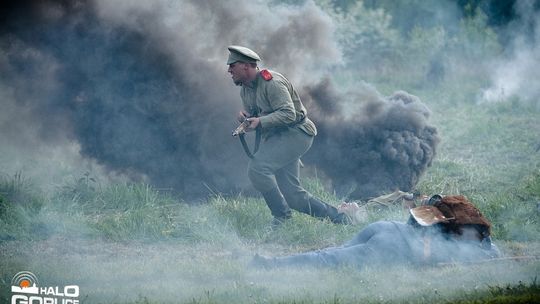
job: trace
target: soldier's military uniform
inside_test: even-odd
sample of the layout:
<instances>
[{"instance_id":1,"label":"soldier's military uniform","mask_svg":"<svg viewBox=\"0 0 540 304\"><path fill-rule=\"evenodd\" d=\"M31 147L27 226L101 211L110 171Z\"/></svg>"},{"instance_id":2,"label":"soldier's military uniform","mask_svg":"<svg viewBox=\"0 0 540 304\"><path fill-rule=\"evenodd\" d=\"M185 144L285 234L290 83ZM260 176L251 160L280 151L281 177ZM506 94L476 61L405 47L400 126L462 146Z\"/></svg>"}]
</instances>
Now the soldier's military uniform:
<instances>
[{"instance_id":1,"label":"soldier's military uniform","mask_svg":"<svg viewBox=\"0 0 540 304\"><path fill-rule=\"evenodd\" d=\"M259 117L262 140L259 150L249 162L248 167L248 175L255 189L261 192L274 218L279 221L290 218L291 214L290 208L316 217L327 218L334 222L345 222L346 217L334 207L325 203L309 194L300 184L299 175L300 157L309 150L317 131L315 125L307 116L307 112L297 92L289 80L279 73L267 70L258 71L256 78L250 84L243 84L240 93L244 110L252 117ZM248 63L260 61L260 57L255 52L243 47L229 46L230 55L227 64L229 65L239 61Z\"/></svg>"},{"instance_id":2,"label":"soldier's military uniform","mask_svg":"<svg viewBox=\"0 0 540 304\"><path fill-rule=\"evenodd\" d=\"M443 197L436 195L430 199L429 204L410 209L411 216L408 223L403 223L391 221L380 221L369 225L348 242L341 246L281 257L269 258L262 257L257 255L252 262L256 266L271 267L308 265L315 266L326 266L349 265L361 267L374 264L383 265L399 263L428 264L454 262L467 262L498 257L500 254L496 246L491 242L489 221L463 196L451 196Z\"/></svg>"}]
</instances>

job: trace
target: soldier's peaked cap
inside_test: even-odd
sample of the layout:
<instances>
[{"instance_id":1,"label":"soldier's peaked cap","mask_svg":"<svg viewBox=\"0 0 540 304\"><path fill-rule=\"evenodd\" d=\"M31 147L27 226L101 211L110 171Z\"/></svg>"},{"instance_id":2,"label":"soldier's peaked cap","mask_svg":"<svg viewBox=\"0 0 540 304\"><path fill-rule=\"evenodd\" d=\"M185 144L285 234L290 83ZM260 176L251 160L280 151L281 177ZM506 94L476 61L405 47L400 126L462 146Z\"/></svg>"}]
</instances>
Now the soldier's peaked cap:
<instances>
[{"instance_id":1,"label":"soldier's peaked cap","mask_svg":"<svg viewBox=\"0 0 540 304\"><path fill-rule=\"evenodd\" d=\"M229 53L230 51L229 57L227 61L227 65L233 64L233 63L237 62L256 63L256 62L261 60L261 59L257 53L250 49L245 47L233 45L228 47Z\"/></svg>"}]
</instances>

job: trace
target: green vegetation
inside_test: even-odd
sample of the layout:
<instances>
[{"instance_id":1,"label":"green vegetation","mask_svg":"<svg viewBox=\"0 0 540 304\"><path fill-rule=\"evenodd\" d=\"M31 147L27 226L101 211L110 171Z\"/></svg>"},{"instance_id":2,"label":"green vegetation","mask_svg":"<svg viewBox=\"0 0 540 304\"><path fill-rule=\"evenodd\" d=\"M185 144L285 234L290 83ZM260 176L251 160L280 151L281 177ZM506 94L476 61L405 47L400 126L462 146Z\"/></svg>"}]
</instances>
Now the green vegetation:
<instances>
[{"instance_id":1,"label":"green vegetation","mask_svg":"<svg viewBox=\"0 0 540 304\"><path fill-rule=\"evenodd\" d=\"M20 239L31 239L35 237L46 237L47 233L45 229L45 225L40 216L40 212L44 204L34 186L27 180L22 177L21 173L17 173L11 178L6 177L0 178L0 241Z\"/></svg>"},{"instance_id":2,"label":"green vegetation","mask_svg":"<svg viewBox=\"0 0 540 304\"><path fill-rule=\"evenodd\" d=\"M413 270L409 268L352 270L348 269L297 269L264 271L251 269L247 266L254 253L280 255L336 245L353 236L362 226L340 226L295 213L292 220L275 231L269 228L271 216L262 199L240 195L228 197L216 195L199 205L183 201L172 193L138 183L107 184L87 172L79 179L59 186L50 194L41 190L22 174L0 177L0 302L8 302L11 279L16 272L29 269L50 286L74 283L81 286L81 303L354 303L540 303L540 289L536 277L540 271L538 260L469 266L435 267ZM438 24L425 24L396 28L396 24L411 22L404 16L393 16L404 9L413 10L426 1L410 0L400 6L397 1L382 1L380 7L373 7L376 1L350 1L350 5L337 6L335 1L315 1L335 22L349 68L337 71L331 76L343 91L353 88L361 81L371 83L385 95L402 88L420 97L432 111L431 123L437 127L441 140L435 160L417 186L422 193L464 194L492 221L494 238L504 252L510 255L540 255L540 109L537 101L525 101L516 96L501 96L499 103L477 103L479 91L489 85L486 58L501 55L502 49L498 39L481 9L470 10L454 29ZM309 191L334 205L342 200L324 186L324 181L312 177L303 180ZM397 207L370 214L367 223L382 219L406 220L407 214Z\"/></svg>"},{"instance_id":3,"label":"green vegetation","mask_svg":"<svg viewBox=\"0 0 540 304\"><path fill-rule=\"evenodd\" d=\"M276 303L403 303L528 303L536 301L540 296L536 277L540 269L539 261L504 262L475 266L437 267L413 270L408 268L367 269L360 272L348 269L256 270L247 266L254 253L277 255L303 251L339 244L356 233L362 227L336 225L296 213L291 221L274 231L269 229L270 215L262 199L243 196L224 197L217 195L200 204L186 204L170 194L143 184L102 184L88 175L60 187L52 194L41 193L19 174L1 181L1 236L0 251L3 257L0 261L2 293L0 297L7 300L10 296L7 288L13 274L24 269L32 269L44 282L75 282L80 285L87 303L158 303L179 301L193 303L259 302ZM539 230L540 173L537 156L529 151L534 139L530 132L519 132L524 124L534 128L534 115L524 111L509 113L492 123L491 113L501 109L487 108L474 112L475 120L462 119L460 115L441 116L439 127L446 138L462 138L453 145L443 140L438 158L422 179L418 187L424 193L466 194L493 221L495 238L502 250L511 255L538 255L540 247ZM336 205L341 199L325 189L320 180L309 178L304 181L307 189ZM370 214L367 223L380 219L405 220L407 216L399 207ZM510 156L506 145L491 149L486 148L490 141L513 139L517 147ZM159 280L175 283L179 290L161 291ZM482 137L467 128L477 128L483 124L490 124ZM114 284L126 278L130 280L117 288ZM454 115L466 110L460 108L452 110ZM452 124L459 124L459 131L452 131Z\"/></svg>"},{"instance_id":4,"label":"green vegetation","mask_svg":"<svg viewBox=\"0 0 540 304\"><path fill-rule=\"evenodd\" d=\"M517 286L495 287L489 287L488 290L466 292L460 296L450 301L441 299L436 293L430 296L424 297L420 299L407 299L406 303L417 304L431 303L435 304L440 303L477 304L523 304L536 303L540 295L540 285L535 281L530 284L519 283ZM351 303L350 301L343 299L336 295L332 298L328 300L316 301L312 299L288 301L273 301L267 303L283 303L306 304L311 303L332 304ZM139 304L147 304L158 303L141 296L138 300L128 303ZM192 299L189 303L197 304L208 303L216 303L210 299ZM391 301L377 300L362 300L362 303L391 303Z\"/></svg>"}]
</instances>

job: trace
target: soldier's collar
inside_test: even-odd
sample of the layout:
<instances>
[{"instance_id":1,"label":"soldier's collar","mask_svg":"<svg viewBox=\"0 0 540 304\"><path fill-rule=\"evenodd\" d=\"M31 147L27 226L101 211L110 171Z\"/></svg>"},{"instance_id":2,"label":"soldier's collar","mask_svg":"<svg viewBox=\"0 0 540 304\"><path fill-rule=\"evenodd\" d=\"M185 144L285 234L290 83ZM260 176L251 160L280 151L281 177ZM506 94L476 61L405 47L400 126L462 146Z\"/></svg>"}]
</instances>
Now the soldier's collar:
<instances>
[{"instance_id":1,"label":"soldier's collar","mask_svg":"<svg viewBox=\"0 0 540 304\"><path fill-rule=\"evenodd\" d=\"M260 71L258 71L256 75L254 80L244 85L247 87L252 89L256 87L259 81L259 77L260 78L262 77Z\"/></svg>"}]
</instances>

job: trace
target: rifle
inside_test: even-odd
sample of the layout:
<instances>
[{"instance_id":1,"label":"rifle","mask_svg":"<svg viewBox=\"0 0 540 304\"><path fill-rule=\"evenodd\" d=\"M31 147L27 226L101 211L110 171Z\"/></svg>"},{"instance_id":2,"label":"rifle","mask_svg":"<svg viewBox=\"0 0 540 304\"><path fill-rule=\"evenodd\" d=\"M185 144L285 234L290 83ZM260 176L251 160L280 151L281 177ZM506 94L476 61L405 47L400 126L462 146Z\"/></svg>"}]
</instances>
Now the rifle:
<instances>
[{"instance_id":1,"label":"rifle","mask_svg":"<svg viewBox=\"0 0 540 304\"><path fill-rule=\"evenodd\" d=\"M244 119L238 127L232 132L232 136L235 137L239 135L245 134L246 132L247 127L249 126L251 122L246 118L244 118Z\"/></svg>"},{"instance_id":2,"label":"rifle","mask_svg":"<svg viewBox=\"0 0 540 304\"><path fill-rule=\"evenodd\" d=\"M246 154L249 158L254 158L253 154L254 154L258 151L261 138L260 126L256 128L256 137L253 152L251 152L248 146L244 137L246 132L247 127L251 124L251 120L250 122L246 117L237 128L232 132L232 136L234 137L239 136L242 145Z\"/></svg>"}]
</instances>

